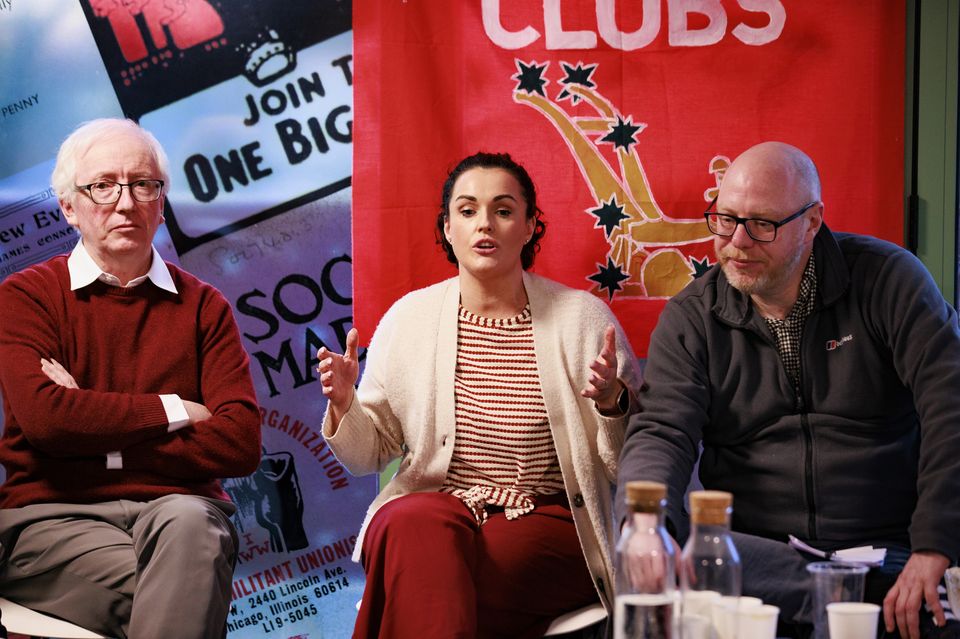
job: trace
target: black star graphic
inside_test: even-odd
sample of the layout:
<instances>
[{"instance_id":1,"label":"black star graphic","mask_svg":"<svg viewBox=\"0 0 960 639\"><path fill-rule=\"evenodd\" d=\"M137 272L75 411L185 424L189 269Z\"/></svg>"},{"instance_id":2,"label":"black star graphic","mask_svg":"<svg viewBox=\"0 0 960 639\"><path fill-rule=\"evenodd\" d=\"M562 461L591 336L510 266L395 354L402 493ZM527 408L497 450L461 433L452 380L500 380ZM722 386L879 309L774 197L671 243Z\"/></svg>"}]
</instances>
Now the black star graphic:
<instances>
[{"instance_id":1,"label":"black star graphic","mask_svg":"<svg viewBox=\"0 0 960 639\"><path fill-rule=\"evenodd\" d=\"M611 128L609 133L601 139L601 141L610 142L619 147L629 151L630 145L637 143L633 135L643 128L643 125L634 125L629 117L624 121L622 117L618 115L618 123Z\"/></svg>"},{"instance_id":2,"label":"black star graphic","mask_svg":"<svg viewBox=\"0 0 960 639\"><path fill-rule=\"evenodd\" d=\"M601 290L607 289L610 301L616 291L622 290L621 281L628 279L629 275L623 272L618 266L613 263L611 258L608 257L606 266L598 264L599 272L587 277L588 279L597 282Z\"/></svg>"},{"instance_id":3,"label":"black star graphic","mask_svg":"<svg viewBox=\"0 0 960 639\"><path fill-rule=\"evenodd\" d=\"M712 265L709 260L709 257L706 257L701 261L691 257L690 260L693 270L693 276L695 279L705 275Z\"/></svg>"},{"instance_id":4,"label":"black star graphic","mask_svg":"<svg viewBox=\"0 0 960 639\"><path fill-rule=\"evenodd\" d=\"M525 91L530 94L537 93L545 97L543 88L547 81L542 76L549 63L545 63L539 67L534 60L530 65L525 65L522 61L516 60L518 67L519 73L512 77L519 81L515 91Z\"/></svg>"},{"instance_id":5,"label":"black star graphic","mask_svg":"<svg viewBox=\"0 0 960 639\"><path fill-rule=\"evenodd\" d=\"M560 81L562 85L569 85L574 84L590 88L596 87L595 83L591 80L591 76L598 66L596 64L585 67L580 62L575 68L564 62L560 63L567 76ZM558 96L557 100L562 100L568 97L572 97L572 101L575 105L581 98L578 94L569 92L565 87Z\"/></svg>"},{"instance_id":6,"label":"black star graphic","mask_svg":"<svg viewBox=\"0 0 960 639\"><path fill-rule=\"evenodd\" d=\"M607 238L609 238L613 230L617 228L623 219L627 219L629 216L623 212L623 207L616 202L616 195L610 197L610 202L603 202L600 207L587 211L598 218L595 224L594 228L604 227Z\"/></svg>"}]
</instances>

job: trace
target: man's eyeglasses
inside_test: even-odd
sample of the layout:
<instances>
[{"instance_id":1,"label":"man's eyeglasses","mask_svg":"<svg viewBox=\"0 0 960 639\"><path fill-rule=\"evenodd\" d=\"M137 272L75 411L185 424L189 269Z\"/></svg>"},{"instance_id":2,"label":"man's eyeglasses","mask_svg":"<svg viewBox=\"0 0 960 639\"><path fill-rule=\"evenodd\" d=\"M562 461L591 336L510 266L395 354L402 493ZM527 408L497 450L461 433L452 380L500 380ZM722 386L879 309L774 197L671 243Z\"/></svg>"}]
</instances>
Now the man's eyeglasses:
<instances>
[{"instance_id":1,"label":"man's eyeglasses","mask_svg":"<svg viewBox=\"0 0 960 639\"><path fill-rule=\"evenodd\" d=\"M86 191L95 204L113 204L119 200L124 187L128 188L133 199L139 202L151 202L159 199L163 191L164 181L160 180L150 179L146 180L138 180L127 184L104 180L85 185L74 187L80 191Z\"/></svg>"},{"instance_id":2,"label":"man's eyeglasses","mask_svg":"<svg viewBox=\"0 0 960 639\"><path fill-rule=\"evenodd\" d=\"M708 228L713 234L724 237L734 236L738 225L743 224L750 238L758 242L773 242L776 238L778 228L800 217L809 209L819 203L815 201L806 204L799 210L780 221L774 221L757 218L744 218L712 211L716 204L717 198L713 198L704 215Z\"/></svg>"}]
</instances>

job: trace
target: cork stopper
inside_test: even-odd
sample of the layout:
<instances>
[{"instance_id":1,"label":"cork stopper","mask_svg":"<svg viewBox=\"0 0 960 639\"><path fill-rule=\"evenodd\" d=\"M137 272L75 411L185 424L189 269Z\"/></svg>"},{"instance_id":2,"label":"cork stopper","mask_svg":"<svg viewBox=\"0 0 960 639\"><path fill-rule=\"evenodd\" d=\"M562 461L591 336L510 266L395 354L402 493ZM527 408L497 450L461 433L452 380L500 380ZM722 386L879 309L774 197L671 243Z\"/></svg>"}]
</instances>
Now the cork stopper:
<instances>
[{"instance_id":1,"label":"cork stopper","mask_svg":"<svg viewBox=\"0 0 960 639\"><path fill-rule=\"evenodd\" d=\"M659 512L666 497L667 489L665 484L657 482L647 481L632 481L626 483L626 502L629 509L636 512Z\"/></svg>"},{"instance_id":2,"label":"cork stopper","mask_svg":"<svg viewBox=\"0 0 960 639\"><path fill-rule=\"evenodd\" d=\"M695 524L729 526L732 507L733 497L732 493L721 491L708 491L692 491L689 496L691 521Z\"/></svg>"}]
</instances>

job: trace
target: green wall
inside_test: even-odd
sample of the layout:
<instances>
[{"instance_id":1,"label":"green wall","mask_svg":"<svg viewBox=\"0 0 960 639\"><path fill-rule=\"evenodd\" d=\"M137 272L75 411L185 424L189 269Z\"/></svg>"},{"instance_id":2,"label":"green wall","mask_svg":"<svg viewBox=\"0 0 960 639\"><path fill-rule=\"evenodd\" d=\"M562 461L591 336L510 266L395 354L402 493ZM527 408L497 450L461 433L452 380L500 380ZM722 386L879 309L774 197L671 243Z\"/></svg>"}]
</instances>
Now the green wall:
<instances>
[{"instance_id":1,"label":"green wall","mask_svg":"<svg viewBox=\"0 0 960 639\"><path fill-rule=\"evenodd\" d=\"M906 151L905 158L907 205L905 209L908 247L909 237L911 198L916 217L916 252L935 278L946 298L957 306L957 174L958 60L960 24L960 3L956 0L908 0L907 55Z\"/></svg>"}]
</instances>

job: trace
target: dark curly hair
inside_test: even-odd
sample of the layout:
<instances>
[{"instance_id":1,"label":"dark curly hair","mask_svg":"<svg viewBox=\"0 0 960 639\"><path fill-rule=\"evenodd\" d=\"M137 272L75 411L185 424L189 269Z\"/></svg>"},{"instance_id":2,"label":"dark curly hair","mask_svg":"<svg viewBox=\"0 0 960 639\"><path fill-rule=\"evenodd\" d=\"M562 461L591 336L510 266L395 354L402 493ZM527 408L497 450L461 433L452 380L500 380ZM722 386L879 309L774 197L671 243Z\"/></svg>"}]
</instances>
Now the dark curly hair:
<instances>
[{"instance_id":1,"label":"dark curly hair","mask_svg":"<svg viewBox=\"0 0 960 639\"><path fill-rule=\"evenodd\" d=\"M546 224L541 220L542 212L537 205L535 185L526 170L506 153L492 153L478 152L461 160L449 173L443 185L442 191L441 206L437 217L436 228L437 243L443 248L449 261L455 265L459 265L452 246L446 238L444 231L445 224L449 216L449 206L455 181L464 173L474 168L493 169L502 169L511 174L517 181L527 205L527 219L536 219L532 237L521 249L521 265L525 271L533 265L535 255L540 249L540 241L546 230Z\"/></svg>"}]
</instances>

